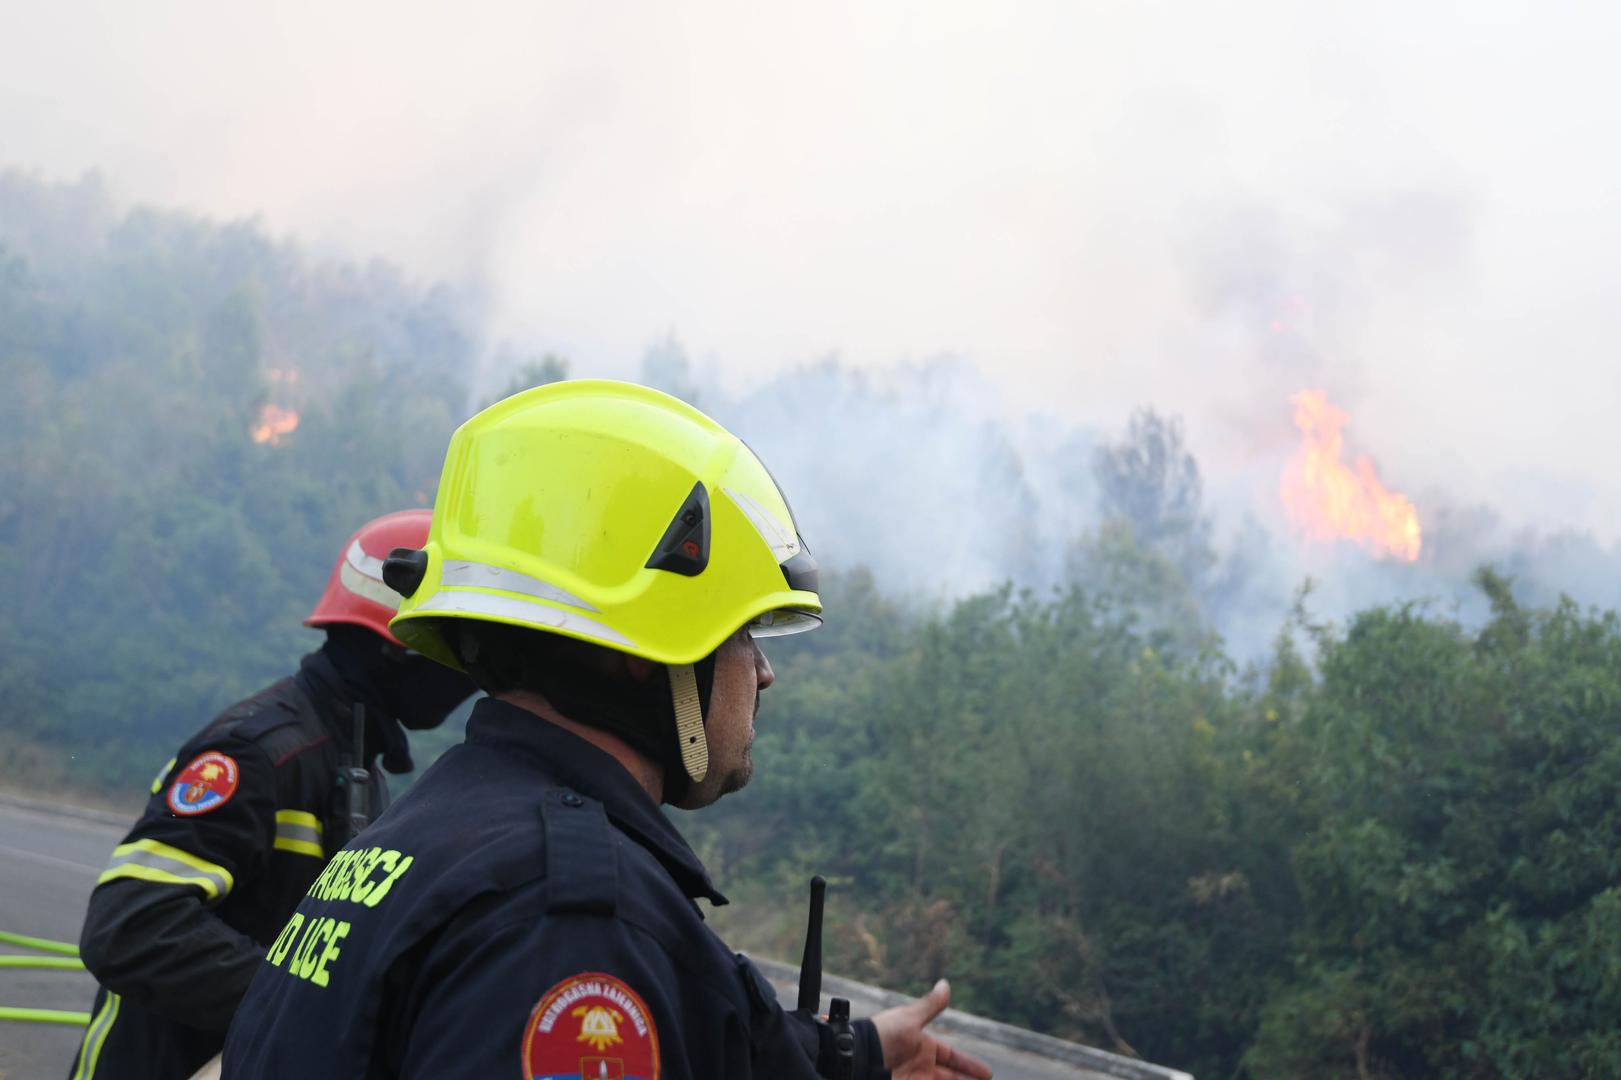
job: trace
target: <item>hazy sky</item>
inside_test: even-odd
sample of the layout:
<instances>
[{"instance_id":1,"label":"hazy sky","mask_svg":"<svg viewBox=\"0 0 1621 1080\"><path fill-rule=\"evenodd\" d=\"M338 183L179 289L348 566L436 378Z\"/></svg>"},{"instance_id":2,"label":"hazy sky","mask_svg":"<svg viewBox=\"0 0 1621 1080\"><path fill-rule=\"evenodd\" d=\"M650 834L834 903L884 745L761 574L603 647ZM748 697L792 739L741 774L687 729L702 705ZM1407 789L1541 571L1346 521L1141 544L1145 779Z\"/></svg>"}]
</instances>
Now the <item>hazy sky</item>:
<instances>
[{"instance_id":1,"label":"hazy sky","mask_svg":"<svg viewBox=\"0 0 1621 1080\"><path fill-rule=\"evenodd\" d=\"M690 3L274 4L0 2L0 162L65 180L99 167L119 197L260 220L314 248L397 259L420 274L477 286L489 300L492 331L570 355L579 369L629 373L645 344L669 331L734 379L831 354L870 367L955 352L992 374L1010 409L1043 409L1117 429L1137 402L1182 414L1208 469L1238 471L1290 443L1288 394L1318 384L1352 413L1351 439L1423 507L1427 492L1492 502L1513 518L1589 526L1614 537L1621 504L1613 415L1621 388L1621 150L1613 115L1621 94L1615 6L1481 3Z\"/></svg>"}]
</instances>

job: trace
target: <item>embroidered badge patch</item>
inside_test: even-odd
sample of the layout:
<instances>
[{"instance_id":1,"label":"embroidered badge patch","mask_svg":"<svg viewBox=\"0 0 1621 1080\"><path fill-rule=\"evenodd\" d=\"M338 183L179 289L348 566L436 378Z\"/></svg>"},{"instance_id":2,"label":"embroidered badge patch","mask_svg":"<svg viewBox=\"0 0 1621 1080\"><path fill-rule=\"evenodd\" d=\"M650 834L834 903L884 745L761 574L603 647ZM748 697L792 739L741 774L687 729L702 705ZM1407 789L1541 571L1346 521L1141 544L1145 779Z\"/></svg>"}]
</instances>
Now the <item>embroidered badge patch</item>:
<instances>
[{"instance_id":1,"label":"embroidered badge patch","mask_svg":"<svg viewBox=\"0 0 1621 1080\"><path fill-rule=\"evenodd\" d=\"M239 780L239 769L233 758L222 753L210 751L197 756L176 776L167 793L167 806L176 814L190 816L209 812L225 804L236 791Z\"/></svg>"},{"instance_id":2,"label":"embroidered badge patch","mask_svg":"<svg viewBox=\"0 0 1621 1080\"><path fill-rule=\"evenodd\" d=\"M659 1073L658 1039L651 1015L638 995L623 982L604 973L582 973L564 980L547 991L534 1008L525 1029L522 1045L523 1076L532 1080L657 1080Z\"/></svg>"}]
</instances>

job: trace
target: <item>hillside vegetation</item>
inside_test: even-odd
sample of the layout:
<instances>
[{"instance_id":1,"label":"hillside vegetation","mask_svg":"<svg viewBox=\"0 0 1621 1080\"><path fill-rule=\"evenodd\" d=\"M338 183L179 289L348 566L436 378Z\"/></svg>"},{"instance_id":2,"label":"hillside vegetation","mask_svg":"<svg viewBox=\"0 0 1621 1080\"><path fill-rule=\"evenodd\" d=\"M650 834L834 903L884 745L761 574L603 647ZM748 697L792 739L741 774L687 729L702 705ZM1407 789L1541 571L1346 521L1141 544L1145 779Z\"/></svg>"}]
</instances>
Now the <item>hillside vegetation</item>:
<instances>
[{"instance_id":1,"label":"hillside vegetation","mask_svg":"<svg viewBox=\"0 0 1621 1080\"><path fill-rule=\"evenodd\" d=\"M10 570L0 634L0 686L14 755L22 738L72 751L69 763L30 755L33 765L60 773L35 782L118 783L155 770L168 746L218 707L278 675L317 638L300 626L348 532L371 515L431 500L444 445L462 409L471 343L447 296L411 286L385 268L316 264L247 223L226 226L145 210L119 214L94 178L64 189L5 174L0 182L0 558ZM297 412L297 429L275 444L250 437L266 404Z\"/></svg>"},{"instance_id":2,"label":"hillside vegetation","mask_svg":"<svg viewBox=\"0 0 1621 1080\"><path fill-rule=\"evenodd\" d=\"M1265 662L1239 670L1201 614L1217 585L1194 467L1175 429L1147 415L1095 460L1105 513L1067 553L1068 583L1036 594L1007 587L933 606L901 601L857 566L831 568L824 631L767 645L779 676L760 715L754 784L705 813L676 815L736 904L713 917L737 945L797 957L806 877L830 876L829 968L914 991L949 973L963 1008L1216 1077L1592 1076L1621 1074L1621 804L1621 624L1572 603L1522 607L1506 578L1478 575L1490 619L1469 626L1421 604L1374 607L1336 626L1315 625L1305 597ZM445 440L469 407L468 371L480 347L452 297L379 268L322 263L246 224L222 225L154 211L117 212L95 180L63 188L0 176L0 554L9 570L0 627L0 778L71 792L137 792L176 744L218 708L284 672L319 637L299 626L347 532L377 512L430 502ZM297 429L254 441L269 406L298 413ZM529 369L530 380L560 376L556 360Z\"/></svg>"}]
</instances>

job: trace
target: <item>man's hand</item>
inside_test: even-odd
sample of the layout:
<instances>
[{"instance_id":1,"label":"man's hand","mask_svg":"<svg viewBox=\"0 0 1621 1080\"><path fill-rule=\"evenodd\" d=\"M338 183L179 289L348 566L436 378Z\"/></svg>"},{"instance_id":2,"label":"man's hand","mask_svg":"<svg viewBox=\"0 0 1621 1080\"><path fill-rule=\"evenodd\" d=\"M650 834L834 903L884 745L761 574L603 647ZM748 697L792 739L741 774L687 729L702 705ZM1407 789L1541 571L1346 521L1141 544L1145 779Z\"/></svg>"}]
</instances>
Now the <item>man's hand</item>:
<instances>
[{"instance_id":1,"label":"man's hand","mask_svg":"<svg viewBox=\"0 0 1621 1080\"><path fill-rule=\"evenodd\" d=\"M951 988L945 979L940 979L928 994L912 1003L880 1012L872 1017L883 1049L884 1065L892 1070L893 1080L990 1080L992 1073L989 1066L937 1039L924 1028L949 1005Z\"/></svg>"}]
</instances>

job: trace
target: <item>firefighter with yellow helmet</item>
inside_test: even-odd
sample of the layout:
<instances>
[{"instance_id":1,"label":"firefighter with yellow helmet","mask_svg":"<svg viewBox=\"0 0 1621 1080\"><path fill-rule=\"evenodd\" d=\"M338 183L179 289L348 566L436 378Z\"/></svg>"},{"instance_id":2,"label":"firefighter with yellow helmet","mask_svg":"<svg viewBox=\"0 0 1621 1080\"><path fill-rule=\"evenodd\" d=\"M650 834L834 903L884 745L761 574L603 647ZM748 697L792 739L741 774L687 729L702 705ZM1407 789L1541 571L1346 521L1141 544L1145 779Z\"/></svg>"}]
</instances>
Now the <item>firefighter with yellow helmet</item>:
<instances>
[{"instance_id":1,"label":"firefighter with yellow helmet","mask_svg":"<svg viewBox=\"0 0 1621 1080\"><path fill-rule=\"evenodd\" d=\"M745 444L698 410L649 388L600 380L537 387L497 403L465 423L451 438L427 544L390 555L384 577L405 597L391 629L415 650L469 674L490 696L475 706L464 745L453 748L316 880L260 966L226 1042L225 1075L235 1080L287 1077L551 1077L784 1078L832 1075L842 1061L855 1077L989 1077L988 1067L934 1039L924 1028L949 999L944 983L917 1003L858 1022L842 1053L828 1026L807 1013L784 1013L762 975L706 927L696 900L725 903L702 864L659 809L660 802L698 809L749 782L754 715L774 677L756 639L810 629L820 622L817 570L782 491Z\"/></svg>"}]
</instances>

